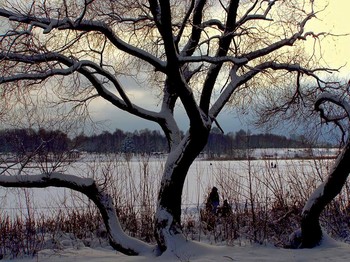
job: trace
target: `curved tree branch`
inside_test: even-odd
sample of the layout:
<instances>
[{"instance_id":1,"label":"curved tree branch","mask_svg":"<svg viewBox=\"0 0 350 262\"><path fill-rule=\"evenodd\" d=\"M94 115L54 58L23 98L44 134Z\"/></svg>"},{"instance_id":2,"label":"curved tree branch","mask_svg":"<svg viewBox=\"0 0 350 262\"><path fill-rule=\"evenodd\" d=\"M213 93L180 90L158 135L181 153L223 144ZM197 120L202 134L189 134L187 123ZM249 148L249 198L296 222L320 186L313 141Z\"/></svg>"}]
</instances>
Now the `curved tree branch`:
<instances>
[{"instance_id":1,"label":"curved tree branch","mask_svg":"<svg viewBox=\"0 0 350 262\"><path fill-rule=\"evenodd\" d=\"M331 122L335 124L340 130L342 134L342 143L346 142L345 141L346 129L341 121L346 119L350 119L350 106L349 102L345 99L345 96L340 96L332 93L326 92L322 92L317 98L315 104L315 111L320 113L320 117L327 122ZM330 115L326 114L322 106L325 102L333 103L341 108L346 112L342 114Z\"/></svg>"},{"instance_id":2,"label":"curved tree branch","mask_svg":"<svg viewBox=\"0 0 350 262\"><path fill-rule=\"evenodd\" d=\"M319 220L321 213L324 209L341 191L350 173L350 167L349 163L350 157L350 139L349 136L340 154L333 165L328 176L321 185L318 186L310 196L302 211L301 232L296 232L291 235L291 246L295 248L311 248L319 244L322 239L322 232ZM320 107L321 103L328 102L333 103L344 109L350 121L350 104L345 98L337 95L326 92L324 92L317 97L315 104L315 109L321 112L321 117L326 117Z\"/></svg>"},{"instance_id":3,"label":"curved tree branch","mask_svg":"<svg viewBox=\"0 0 350 262\"><path fill-rule=\"evenodd\" d=\"M257 74L263 72L268 69L277 70L284 70L290 72L299 72L305 75L311 76L320 82L324 82L320 77L315 74L318 72L337 72L337 69L326 68L324 67L309 69L300 65L301 64L280 63L272 61L268 61L263 63L262 63L254 67L250 68L251 70L243 75L241 76L247 80L248 80L252 78Z\"/></svg>"},{"instance_id":4,"label":"curved tree branch","mask_svg":"<svg viewBox=\"0 0 350 262\"><path fill-rule=\"evenodd\" d=\"M79 20L76 22L72 21L68 18L61 19L47 18L41 18L13 12L2 8L0 8L0 17L5 17L12 21L18 21L16 22L32 25L44 29L44 34L50 33L53 29L66 30L74 30L83 31L87 32L94 31L100 32L106 36L114 46L123 51L129 54L139 58L145 61L154 66L156 70L160 71L164 71L165 63L151 54L141 49L127 43L118 37L108 25L100 21L84 20Z\"/></svg>"},{"instance_id":5,"label":"curved tree branch","mask_svg":"<svg viewBox=\"0 0 350 262\"><path fill-rule=\"evenodd\" d=\"M194 9L196 0L191 0L190 6L189 7L185 15L181 24L181 28L180 28L175 40L175 43L177 47L180 41L187 24L193 10Z\"/></svg>"},{"instance_id":6,"label":"curved tree branch","mask_svg":"<svg viewBox=\"0 0 350 262\"><path fill-rule=\"evenodd\" d=\"M48 174L32 175L0 176L0 186L7 187L35 188L58 187L65 187L82 193L95 203L101 214L107 230L110 243L112 247L121 252L128 255L148 254L152 253L155 247L147 244L141 241L126 235L122 229L118 219L116 213L112 198L111 196L103 192L93 179L87 178L83 178L71 175L59 173L46 173Z\"/></svg>"},{"instance_id":7,"label":"curved tree branch","mask_svg":"<svg viewBox=\"0 0 350 262\"><path fill-rule=\"evenodd\" d=\"M231 42L233 38L233 32L236 27L236 23L239 1L233 0L229 2L227 18L223 35L220 39L219 44L216 55L216 57L222 57L227 55ZM222 67L222 62L217 64L213 64L208 71L207 76L203 85L203 89L200 100L200 107L204 113L208 114L209 110L210 102L211 97L214 86L219 73Z\"/></svg>"},{"instance_id":8,"label":"curved tree branch","mask_svg":"<svg viewBox=\"0 0 350 262\"><path fill-rule=\"evenodd\" d=\"M206 0L198 0L194 8L193 13L193 23L192 28L191 35L185 46L181 52L181 56L188 56L193 54L199 42L202 31L202 27L201 25L203 17L203 10L205 6L206 2ZM194 0L192 1L195 2Z\"/></svg>"},{"instance_id":9,"label":"curved tree branch","mask_svg":"<svg viewBox=\"0 0 350 262\"><path fill-rule=\"evenodd\" d=\"M251 70L246 73L242 75L238 76L237 73L238 66L234 66L231 71L230 75L231 79L230 83L224 88L224 90L217 99L212 106L210 110L210 117L215 118L219 114L233 93L237 88L239 86L247 82L258 74L264 72L265 70L272 69L276 71L279 70L285 70L289 72L298 72L310 76L314 78L318 81L323 82L316 74L317 71L327 72L337 71L336 70L327 68L322 68L308 69L297 64L279 63L271 61L268 61L251 68Z\"/></svg>"},{"instance_id":10,"label":"curved tree branch","mask_svg":"<svg viewBox=\"0 0 350 262\"><path fill-rule=\"evenodd\" d=\"M20 62L28 64L32 64L52 62L58 62L68 67L69 68L50 69L50 65L47 71L42 72L24 73L0 78L0 84L10 82L22 80L43 80L51 76L58 75L69 75L74 72L78 72L85 76L92 83L99 95L107 100L119 108L142 118L150 120L160 124L164 122L162 115L158 113L141 108L131 103L118 80L111 74L94 63L86 60L80 61L70 58L68 58L63 55L55 53L48 53L40 55L27 56L19 54L7 53L0 53L0 59L3 60ZM110 80L119 93L122 98L122 100L106 88L104 84L95 76L96 72L101 76L106 77ZM96 71L94 73L88 70L89 67Z\"/></svg>"},{"instance_id":11,"label":"curved tree branch","mask_svg":"<svg viewBox=\"0 0 350 262\"><path fill-rule=\"evenodd\" d=\"M257 50L255 50L247 54L243 54L240 58L245 58L249 60L250 61L259 57L262 57L267 55L285 46L293 46L294 43L298 40L305 40L306 36L310 35L310 33L309 32L304 35L305 25L306 27L307 22L311 20L315 15L315 14L316 13L312 12L311 13L307 15L304 19L299 25L299 31L291 36L276 42L265 47Z\"/></svg>"},{"instance_id":12,"label":"curved tree branch","mask_svg":"<svg viewBox=\"0 0 350 262\"><path fill-rule=\"evenodd\" d=\"M221 64L225 62L230 62L234 64L235 65L243 65L247 63L248 61L248 59L244 58L238 58L231 56L224 56L220 57L214 56L215 57L208 56L202 55L204 56L179 56L179 61L183 63L198 62L207 62L213 64Z\"/></svg>"},{"instance_id":13,"label":"curved tree branch","mask_svg":"<svg viewBox=\"0 0 350 262\"><path fill-rule=\"evenodd\" d=\"M350 105L345 96L340 96L333 93L326 92L322 92L316 99L315 106L315 110L320 112L322 113L320 106L325 102L328 102L333 103L344 109L345 113L346 112L348 119L350 119ZM320 116L327 120L326 116L323 114Z\"/></svg>"},{"instance_id":14,"label":"curved tree branch","mask_svg":"<svg viewBox=\"0 0 350 262\"><path fill-rule=\"evenodd\" d=\"M263 14L251 14L251 13L256 7L259 1L257 0L255 0L255 1L252 5L245 13L240 19L241 20L237 21L237 26L241 26L248 21L253 20L270 20L272 19L268 19L267 16L271 10L273 5L279 0L276 0L268 1L268 5Z\"/></svg>"}]
</instances>

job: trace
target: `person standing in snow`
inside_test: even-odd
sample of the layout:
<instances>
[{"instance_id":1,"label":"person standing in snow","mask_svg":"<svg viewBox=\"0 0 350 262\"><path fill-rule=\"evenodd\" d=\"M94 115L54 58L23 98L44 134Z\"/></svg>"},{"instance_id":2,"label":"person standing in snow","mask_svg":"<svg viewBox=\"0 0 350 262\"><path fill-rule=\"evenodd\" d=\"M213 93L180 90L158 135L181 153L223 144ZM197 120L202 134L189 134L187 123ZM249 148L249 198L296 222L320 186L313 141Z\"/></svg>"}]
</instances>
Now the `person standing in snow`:
<instances>
[{"instance_id":1,"label":"person standing in snow","mask_svg":"<svg viewBox=\"0 0 350 262\"><path fill-rule=\"evenodd\" d=\"M215 187L213 187L208 197L206 207L207 205L207 209L211 211L211 213L215 214L217 213L217 209L219 205L220 200L219 199L218 189Z\"/></svg>"},{"instance_id":2,"label":"person standing in snow","mask_svg":"<svg viewBox=\"0 0 350 262\"><path fill-rule=\"evenodd\" d=\"M228 217L232 215L232 208L230 204L229 204L227 199L225 199L223 204L221 208L220 209L219 213L220 213L223 218Z\"/></svg>"}]
</instances>

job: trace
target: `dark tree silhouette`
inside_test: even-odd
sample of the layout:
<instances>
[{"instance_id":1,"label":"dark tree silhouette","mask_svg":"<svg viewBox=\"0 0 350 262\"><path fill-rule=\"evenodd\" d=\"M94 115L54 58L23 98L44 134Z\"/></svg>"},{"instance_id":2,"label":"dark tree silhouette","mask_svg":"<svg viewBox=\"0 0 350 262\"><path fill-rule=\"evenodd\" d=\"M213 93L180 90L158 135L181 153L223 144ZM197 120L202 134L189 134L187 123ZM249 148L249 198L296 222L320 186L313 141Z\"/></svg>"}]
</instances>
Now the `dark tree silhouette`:
<instances>
[{"instance_id":1,"label":"dark tree silhouette","mask_svg":"<svg viewBox=\"0 0 350 262\"><path fill-rule=\"evenodd\" d=\"M169 153L160 185L155 222L158 255L168 249L176 252L175 239L185 241L181 226L181 199L184 182L190 166L206 145L211 128L215 126L221 127L216 118L227 104L245 101L260 87L271 94L271 99L280 99L271 84L280 78L293 81L288 90L295 90L293 99L300 94L301 77L321 81L317 74L327 69L317 66L315 56L303 53L302 43L309 38L318 39L317 32L305 31L305 27L316 14L314 2L298 1L261 0L247 1L231 0L219 1L193 0L189 1L145 0L136 1L92 0L66 0L62 1L7 1L0 7L0 17L6 21L7 31L1 35L0 51L2 102L7 105L16 102L12 98L18 94L25 94L26 99L36 94L36 99L49 100L46 96L54 96L58 105L66 103L73 113L86 112L77 110L86 107L90 101L99 97L134 116L156 123L161 127L168 141ZM29 176L0 176L0 185L10 187L39 187L56 186L72 188L88 195L96 204L103 215L113 247L128 254L139 254L145 252L152 252L152 248L133 239L127 238L121 230L109 199L93 181L77 178L71 175L52 173L48 170L45 174ZM157 97L159 107L156 111L144 108L136 101L128 78L137 80L146 89L158 90ZM183 135L174 116L177 104L181 104L189 119L188 129Z\"/></svg>"}]
</instances>

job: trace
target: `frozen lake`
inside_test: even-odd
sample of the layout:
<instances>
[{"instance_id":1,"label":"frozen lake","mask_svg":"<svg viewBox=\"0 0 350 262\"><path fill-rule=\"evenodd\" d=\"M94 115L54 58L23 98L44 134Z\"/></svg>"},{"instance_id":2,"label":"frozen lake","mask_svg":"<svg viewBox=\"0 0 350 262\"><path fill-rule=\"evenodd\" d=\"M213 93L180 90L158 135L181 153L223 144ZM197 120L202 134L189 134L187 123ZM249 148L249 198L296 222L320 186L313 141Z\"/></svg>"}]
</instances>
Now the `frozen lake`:
<instances>
[{"instance_id":1,"label":"frozen lake","mask_svg":"<svg viewBox=\"0 0 350 262\"><path fill-rule=\"evenodd\" d=\"M240 201L244 202L244 198L249 196L251 190L257 197L273 195L275 190L289 190L296 179L308 185L307 179L313 179L320 180L322 175L326 174L333 160L303 160L299 159L289 160L283 160L275 158L267 160L218 161L196 160L190 168L183 191L183 208L201 206L205 201L207 194L214 185L218 188L221 199L227 199L231 202L233 197L241 196ZM59 167L56 171L87 177L92 177L103 183L111 184L110 191L116 198L120 205L129 201L136 206L144 204L143 199L147 197L153 199L153 203L148 203L154 206L156 199L165 159L154 157L137 157L127 161L122 156L95 156L89 155L76 162ZM13 216L17 214L25 215L29 207L40 213L54 213L61 209L73 208L74 209L84 208L90 203L85 196L67 189L59 188L33 189L8 189L0 187L0 201L1 205L0 212L9 214ZM28 169L28 173L39 173L46 169L51 170L53 166L44 166Z\"/></svg>"}]
</instances>

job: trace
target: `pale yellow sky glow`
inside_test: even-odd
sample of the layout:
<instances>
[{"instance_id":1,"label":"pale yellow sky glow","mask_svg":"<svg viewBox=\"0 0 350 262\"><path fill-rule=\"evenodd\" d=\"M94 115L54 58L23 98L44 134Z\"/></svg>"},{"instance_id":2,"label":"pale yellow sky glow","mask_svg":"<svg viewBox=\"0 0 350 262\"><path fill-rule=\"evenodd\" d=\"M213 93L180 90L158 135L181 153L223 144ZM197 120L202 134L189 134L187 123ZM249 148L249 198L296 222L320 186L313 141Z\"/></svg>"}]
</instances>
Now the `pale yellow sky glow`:
<instances>
[{"instance_id":1,"label":"pale yellow sky glow","mask_svg":"<svg viewBox=\"0 0 350 262\"><path fill-rule=\"evenodd\" d=\"M343 66L340 70L339 76L346 79L350 79L350 11L350 0L316 0L319 6L326 5L328 2L328 7L321 13L317 15L318 20L314 19L310 24L309 30L312 29L317 32L321 32L323 31L338 35L349 34L349 35L336 37L331 37L322 41L322 49L324 61L331 67L337 68Z\"/></svg>"}]
</instances>

